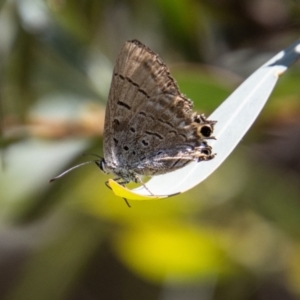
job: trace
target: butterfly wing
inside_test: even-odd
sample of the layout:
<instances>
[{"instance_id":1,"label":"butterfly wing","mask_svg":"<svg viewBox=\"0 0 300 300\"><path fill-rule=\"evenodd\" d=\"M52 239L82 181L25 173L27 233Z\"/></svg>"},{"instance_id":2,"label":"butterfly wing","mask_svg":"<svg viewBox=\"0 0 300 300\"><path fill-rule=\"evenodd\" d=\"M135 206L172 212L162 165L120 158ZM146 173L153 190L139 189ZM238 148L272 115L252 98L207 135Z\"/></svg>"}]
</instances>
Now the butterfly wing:
<instances>
[{"instance_id":1,"label":"butterfly wing","mask_svg":"<svg viewBox=\"0 0 300 300\"><path fill-rule=\"evenodd\" d=\"M106 110L104 140L104 157L107 163L113 163L129 169L138 165L141 160L153 157L157 153L166 149L178 149L182 151L185 147L189 150L201 145L204 139L200 129L204 126L212 126L213 122L208 121L203 117L192 112L192 102L181 94L175 81L171 76L169 70L157 55L140 42L133 40L125 43L118 57L113 73L113 77ZM178 161L178 151L171 150L172 155Z\"/></svg>"}]
</instances>

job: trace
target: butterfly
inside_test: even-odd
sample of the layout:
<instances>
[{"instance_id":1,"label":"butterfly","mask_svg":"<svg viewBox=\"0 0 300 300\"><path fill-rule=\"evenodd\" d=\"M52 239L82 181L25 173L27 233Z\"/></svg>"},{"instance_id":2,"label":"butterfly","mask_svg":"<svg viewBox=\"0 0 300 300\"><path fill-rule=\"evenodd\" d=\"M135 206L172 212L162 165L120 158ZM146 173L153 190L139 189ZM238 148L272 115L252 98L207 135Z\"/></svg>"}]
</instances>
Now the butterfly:
<instances>
[{"instance_id":1,"label":"butterfly","mask_svg":"<svg viewBox=\"0 0 300 300\"><path fill-rule=\"evenodd\" d=\"M213 129L216 122L207 120L204 115L200 115L192 111L192 101L186 98L179 90L167 67L154 52L137 40L133 40L125 43L119 55L113 71L113 76L106 109L104 131L104 157L96 163L103 172L112 173L117 176L116 180L120 180L124 184L131 181L141 182L140 175L153 176L167 173L183 167L191 161L211 160L214 156L211 148L205 140L212 138Z\"/></svg>"},{"instance_id":2,"label":"butterfly","mask_svg":"<svg viewBox=\"0 0 300 300\"><path fill-rule=\"evenodd\" d=\"M203 114L199 114L193 111L193 103L180 92L176 82L172 77L167 67L156 53L137 40L126 41L118 57L113 71L112 80L105 113L104 134L104 142L103 146L104 156L93 162L106 174L112 174L116 176L114 180L124 185L130 182L143 183L141 176L153 176L168 173L183 167L193 161L203 161L213 159L215 155L207 142L208 139L214 139L213 132L216 121L208 120ZM52 181L62 176L69 171L88 162L76 166L56 177Z\"/></svg>"}]
</instances>

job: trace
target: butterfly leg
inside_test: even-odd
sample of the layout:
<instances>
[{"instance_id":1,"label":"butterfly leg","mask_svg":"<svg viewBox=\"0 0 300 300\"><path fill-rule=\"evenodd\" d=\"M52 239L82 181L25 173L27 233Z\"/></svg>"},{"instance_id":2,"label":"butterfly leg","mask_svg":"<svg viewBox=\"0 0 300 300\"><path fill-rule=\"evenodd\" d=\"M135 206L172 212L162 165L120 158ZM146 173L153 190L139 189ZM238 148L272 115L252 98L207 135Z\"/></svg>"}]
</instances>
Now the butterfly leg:
<instances>
[{"instance_id":1,"label":"butterfly leg","mask_svg":"<svg viewBox=\"0 0 300 300\"><path fill-rule=\"evenodd\" d=\"M131 208L131 206L126 198L123 198L123 199L129 208Z\"/></svg>"},{"instance_id":2,"label":"butterfly leg","mask_svg":"<svg viewBox=\"0 0 300 300\"><path fill-rule=\"evenodd\" d=\"M113 180L117 182L119 184L123 186L126 186L124 185L129 183L129 181L125 180L124 180L121 178L114 178Z\"/></svg>"},{"instance_id":3,"label":"butterfly leg","mask_svg":"<svg viewBox=\"0 0 300 300\"><path fill-rule=\"evenodd\" d=\"M133 175L135 176L135 180L133 180L137 183L138 183L142 184L145 189L153 196L155 196L147 187L146 185L141 179L138 175Z\"/></svg>"},{"instance_id":4,"label":"butterfly leg","mask_svg":"<svg viewBox=\"0 0 300 300\"><path fill-rule=\"evenodd\" d=\"M117 182L119 184L123 186L126 186L124 185L130 182L126 181L119 181L123 179L121 178L114 178L113 180ZM106 181L105 184L110 190L111 188L109 185L109 181Z\"/></svg>"},{"instance_id":5,"label":"butterfly leg","mask_svg":"<svg viewBox=\"0 0 300 300\"><path fill-rule=\"evenodd\" d=\"M123 186L126 186L124 185L130 182L125 180L121 181L123 179L121 178L115 178L114 181L115 181L119 184ZM124 200L128 207L131 208L131 207L127 199L123 197Z\"/></svg>"},{"instance_id":6,"label":"butterfly leg","mask_svg":"<svg viewBox=\"0 0 300 300\"><path fill-rule=\"evenodd\" d=\"M105 183L106 187L110 189L111 190L112 190L110 186L109 185L109 181L106 181Z\"/></svg>"},{"instance_id":7,"label":"butterfly leg","mask_svg":"<svg viewBox=\"0 0 300 300\"><path fill-rule=\"evenodd\" d=\"M115 178L114 180L119 183L119 184L123 185L129 182L118 182L121 178ZM131 207L127 199L125 198L123 198L128 207L131 208ZM109 182L107 181L106 180L105 185L111 190L113 189L109 186Z\"/></svg>"}]
</instances>

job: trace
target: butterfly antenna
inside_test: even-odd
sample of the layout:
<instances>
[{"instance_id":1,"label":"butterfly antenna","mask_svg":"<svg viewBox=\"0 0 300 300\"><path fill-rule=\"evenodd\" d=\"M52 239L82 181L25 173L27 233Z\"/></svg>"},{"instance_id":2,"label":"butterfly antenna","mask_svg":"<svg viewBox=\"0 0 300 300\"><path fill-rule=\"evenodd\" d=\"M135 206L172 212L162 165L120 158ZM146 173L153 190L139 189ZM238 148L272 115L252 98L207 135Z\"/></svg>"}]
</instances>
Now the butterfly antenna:
<instances>
[{"instance_id":1,"label":"butterfly antenna","mask_svg":"<svg viewBox=\"0 0 300 300\"><path fill-rule=\"evenodd\" d=\"M95 162L95 160L91 161L90 161L79 164L65 171L59 175L50 180L49 182L52 182L62 177L71 171L77 168L87 164Z\"/></svg>"},{"instance_id":2,"label":"butterfly antenna","mask_svg":"<svg viewBox=\"0 0 300 300\"><path fill-rule=\"evenodd\" d=\"M89 155L94 156L100 159L100 160L104 158L103 157L97 154L91 153L83 153L82 156L88 156Z\"/></svg>"}]
</instances>

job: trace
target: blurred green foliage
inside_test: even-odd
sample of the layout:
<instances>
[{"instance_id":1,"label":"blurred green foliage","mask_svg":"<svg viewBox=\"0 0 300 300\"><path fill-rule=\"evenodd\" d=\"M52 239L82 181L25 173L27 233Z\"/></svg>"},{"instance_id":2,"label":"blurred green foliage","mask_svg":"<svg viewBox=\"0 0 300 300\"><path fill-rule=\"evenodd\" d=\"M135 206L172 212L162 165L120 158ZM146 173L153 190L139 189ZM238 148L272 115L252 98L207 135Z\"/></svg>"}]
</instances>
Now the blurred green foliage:
<instances>
[{"instance_id":1,"label":"blurred green foliage","mask_svg":"<svg viewBox=\"0 0 300 300\"><path fill-rule=\"evenodd\" d=\"M220 300L259 299L299 299L300 295L300 150L300 103L299 94L300 64L295 64L280 80L266 107L240 145L222 166L203 183L185 194L164 200L132 202L130 209L103 184L108 178L92 165L77 170L50 185L48 180L67 168L85 160L80 153L102 153L102 139L104 111L114 62L123 43L129 39L137 38L159 54L170 68L183 93L194 101L196 109L209 115L234 89L243 79L274 54L299 38L300 2L293 0L266 0L262 1L214 0L99 1L95 0L0 0L0 85L1 140L0 215L0 299L28 299L150 299L216 299Z\"/></svg>"}]
</instances>

